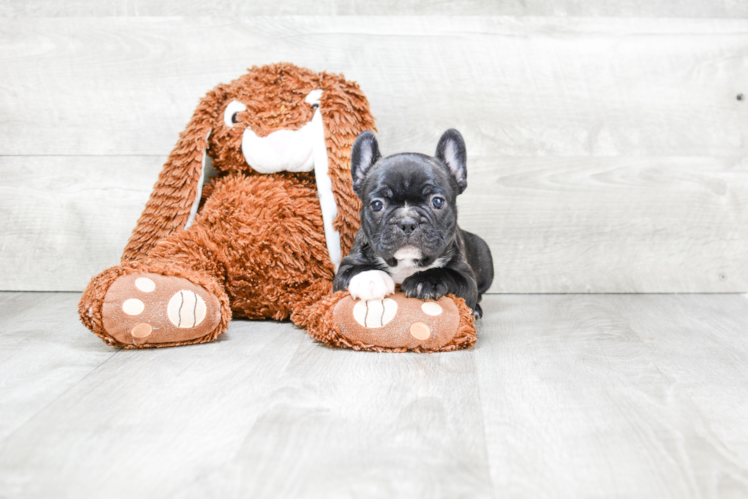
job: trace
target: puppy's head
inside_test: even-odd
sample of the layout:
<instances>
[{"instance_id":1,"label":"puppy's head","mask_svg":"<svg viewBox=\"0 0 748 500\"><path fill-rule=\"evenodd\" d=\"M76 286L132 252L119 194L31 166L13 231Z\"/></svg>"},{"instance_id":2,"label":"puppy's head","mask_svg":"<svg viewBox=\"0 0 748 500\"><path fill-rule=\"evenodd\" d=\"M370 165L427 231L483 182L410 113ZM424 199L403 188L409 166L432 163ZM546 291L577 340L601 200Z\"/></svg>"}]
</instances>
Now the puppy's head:
<instances>
[{"instance_id":1,"label":"puppy's head","mask_svg":"<svg viewBox=\"0 0 748 500\"><path fill-rule=\"evenodd\" d=\"M414 153L404 153L381 158L376 138L372 132L367 131L359 135L354 144L351 155L351 166L354 190L362 202L361 218L362 228L375 253L390 264L399 259L418 259L426 266L444 254L457 229L457 216L456 197L467 188L466 151L463 139L458 131L451 129L443 134L438 144L435 157Z\"/></svg>"}]
</instances>

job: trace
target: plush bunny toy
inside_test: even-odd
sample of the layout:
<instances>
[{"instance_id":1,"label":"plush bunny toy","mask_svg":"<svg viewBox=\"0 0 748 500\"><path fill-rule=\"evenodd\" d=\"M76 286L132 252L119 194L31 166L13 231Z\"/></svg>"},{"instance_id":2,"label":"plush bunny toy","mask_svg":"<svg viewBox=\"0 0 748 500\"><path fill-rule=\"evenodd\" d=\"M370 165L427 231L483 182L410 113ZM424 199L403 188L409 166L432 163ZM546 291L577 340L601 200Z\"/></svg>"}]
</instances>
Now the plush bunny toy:
<instances>
[{"instance_id":1,"label":"plush bunny toy","mask_svg":"<svg viewBox=\"0 0 748 500\"><path fill-rule=\"evenodd\" d=\"M351 146L359 133L375 128L367 99L356 84L338 75L316 72L285 63L253 68L230 84L217 86L203 98L169 156L119 263L92 278L80 302L79 311L83 324L109 344L128 348L161 347L208 342L225 332L232 315L252 319L289 319L329 345L381 351L437 351L468 347L476 341L471 312L460 299L446 297L430 304L396 295L378 304L363 304L365 310L383 310L376 321L344 292L332 293L332 279L340 258L350 250L359 224L360 203L352 190L349 166Z\"/></svg>"}]
</instances>

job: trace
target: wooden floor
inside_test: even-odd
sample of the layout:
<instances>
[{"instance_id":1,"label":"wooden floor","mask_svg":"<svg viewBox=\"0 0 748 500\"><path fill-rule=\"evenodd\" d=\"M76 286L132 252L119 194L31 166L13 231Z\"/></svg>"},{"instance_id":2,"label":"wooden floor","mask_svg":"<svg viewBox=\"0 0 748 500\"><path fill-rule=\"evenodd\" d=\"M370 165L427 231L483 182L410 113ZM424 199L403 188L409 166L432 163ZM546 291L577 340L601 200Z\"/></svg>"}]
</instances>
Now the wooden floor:
<instances>
[{"instance_id":1,"label":"wooden floor","mask_svg":"<svg viewBox=\"0 0 748 500\"><path fill-rule=\"evenodd\" d=\"M77 293L1 293L0 298L0 497L95 496L186 497L342 497L444 497L507 496L530 497L728 497L748 495L748 299L743 295L497 295L486 297L478 344L470 351L434 355L361 353L324 347L287 323L234 321L220 342L205 345L131 352L108 347L77 322Z\"/></svg>"}]
</instances>

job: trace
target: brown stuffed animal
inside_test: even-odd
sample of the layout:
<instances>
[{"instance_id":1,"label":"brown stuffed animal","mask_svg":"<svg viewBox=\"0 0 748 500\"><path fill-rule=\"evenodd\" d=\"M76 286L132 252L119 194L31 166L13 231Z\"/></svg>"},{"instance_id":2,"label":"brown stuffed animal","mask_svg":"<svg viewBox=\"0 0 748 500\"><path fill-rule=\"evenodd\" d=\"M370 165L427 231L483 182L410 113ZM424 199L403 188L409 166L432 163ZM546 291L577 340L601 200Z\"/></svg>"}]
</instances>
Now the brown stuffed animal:
<instances>
[{"instance_id":1,"label":"brown stuffed animal","mask_svg":"<svg viewBox=\"0 0 748 500\"><path fill-rule=\"evenodd\" d=\"M358 86L339 75L315 72L285 63L251 68L248 73L227 85L219 85L203 98L168 159L119 263L91 279L78 308L83 324L109 344L128 348L159 347L208 342L225 332L232 315L253 319L289 319L329 345L381 351L438 351L468 347L476 341L471 313L460 298L445 298L430 304L396 295L379 304L355 303L347 293L332 294L332 281L339 259L350 250L359 224L360 202L352 191L349 167L351 146L359 133L375 127L368 102ZM211 157L217 175L205 183Z\"/></svg>"}]
</instances>

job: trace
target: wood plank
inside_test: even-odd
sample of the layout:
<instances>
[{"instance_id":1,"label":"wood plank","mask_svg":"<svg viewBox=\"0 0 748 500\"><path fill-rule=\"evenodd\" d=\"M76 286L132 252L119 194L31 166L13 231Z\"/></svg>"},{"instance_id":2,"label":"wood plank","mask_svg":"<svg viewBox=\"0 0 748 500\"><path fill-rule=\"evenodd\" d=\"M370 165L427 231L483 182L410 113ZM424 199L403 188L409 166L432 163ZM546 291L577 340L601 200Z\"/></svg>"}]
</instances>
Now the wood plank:
<instances>
[{"instance_id":1,"label":"wood plank","mask_svg":"<svg viewBox=\"0 0 748 500\"><path fill-rule=\"evenodd\" d=\"M458 200L461 226L484 237L492 250L497 276L491 293L593 292L731 292L748 290L748 235L742 228L748 227L748 208L745 201L748 190L748 163L745 159L679 158L534 158L501 157L469 159L469 188ZM0 157L0 213L3 227L1 265L14 271L0 276L0 290L82 290L94 274L118 262L123 247L142 210L164 157ZM26 171L37 181L32 187L17 172Z\"/></svg>"},{"instance_id":2,"label":"wood plank","mask_svg":"<svg viewBox=\"0 0 748 500\"><path fill-rule=\"evenodd\" d=\"M748 488L748 439L745 432L748 419L748 400L743 392L748 378L748 352L746 332L746 296L733 295L718 301L705 301L693 305L671 296L658 297L658 308L672 310L673 316L681 316L681 321L673 321L674 327L658 329L652 327L659 320L656 307L642 307L643 297L634 296L619 309L623 318L630 323L657 358L657 369L682 390L675 394L687 403L695 417L694 426L699 435L690 438L689 446L700 449L710 460L693 467L698 476L696 483L708 485L700 490L701 496L737 497L746 495ZM685 469L689 464L679 463Z\"/></svg>"},{"instance_id":3,"label":"wood plank","mask_svg":"<svg viewBox=\"0 0 748 500\"><path fill-rule=\"evenodd\" d=\"M69 0L63 3L52 0L1 0L0 5L0 17L80 16L212 16L217 14L227 16L284 15L433 15L437 14L457 16L478 15L536 16L688 17L748 17L748 6L744 3L726 0L693 0L674 2L663 0L600 0L594 1L566 0L532 0L495 2L488 0L464 0L460 2L412 0L386 0L374 3L361 1L339 0L319 0L312 2L301 0L284 0L272 2L242 2L235 0L218 0L208 3L192 0L162 0L155 2L144 0Z\"/></svg>"},{"instance_id":4,"label":"wood plank","mask_svg":"<svg viewBox=\"0 0 748 500\"><path fill-rule=\"evenodd\" d=\"M463 131L473 155L552 156L744 156L748 137L748 103L736 99L748 78L748 66L741 62L748 35L748 19L517 18L494 16L468 17L441 16L427 17L360 16L335 17L266 17L245 18L0 18L0 61L7 75L0 83L0 155L166 155L201 97L216 84L237 78L250 65L286 60L318 70L341 72L359 83L370 98L385 152L433 150L440 133L451 126Z\"/></svg>"},{"instance_id":5,"label":"wood plank","mask_svg":"<svg viewBox=\"0 0 748 500\"><path fill-rule=\"evenodd\" d=\"M318 496L487 496L489 489L478 394L471 351L441 355L384 355L332 349L322 346L288 323L234 321L221 341L204 345L144 351L121 351L0 443L0 495L5 496ZM57 333L54 338L70 343L95 338L81 326ZM73 317L73 308L62 314Z\"/></svg>"},{"instance_id":6,"label":"wood plank","mask_svg":"<svg viewBox=\"0 0 748 500\"><path fill-rule=\"evenodd\" d=\"M205 345L143 351L121 351L68 391L0 443L0 495L9 497L43 495L62 496L169 496L185 482L222 467L234 456L242 437L269 403L268 396L305 334L288 324L235 322L220 341ZM67 339L89 339L105 345L79 324L60 333ZM72 307L66 314L72 318L76 312ZM46 368L53 372L55 365Z\"/></svg>"},{"instance_id":7,"label":"wood plank","mask_svg":"<svg viewBox=\"0 0 748 500\"><path fill-rule=\"evenodd\" d=\"M394 356L329 349L305 340L296 353L271 397L272 402L246 435L237 454L224 467L185 482L176 492L176 496L273 497L412 497L450 498L484 497L490 494L480 412L480 397L477 393L472 351L431 355L407 354Z\"/></svg>"},{"instance_id":8,"label":"wood plank","mask_svg":"<svg viewBox=\"0 0 748 500\"><path fill-rule=\"evenodd\" d=\"M497 277L490 292L510 293L697 292L731 292L748 290L748 203L748 162L745 157L720 159L684 157L574 158L524 158L492 157L468 161L468 190L458 199L461 226L484 237L492 250Z\"/></svg>"},{"instance_id":9,"label":"wood plank","mask_svg":"<svg viewBox=\"0 0 748 500\"><path fill-rule=\"evenodd\" d=\"M82 327L76 313L79 294L25 293L0 293L0 382L0 442L7 438L95 370L119 350L106 345L93 335L80 335Z\"/></svg>"},{"instance_id":10,"label":"wood plank","mask_svg":"<svg viewBox=\"0 0 748 500\"><path fill-rule=\"evenodd\" d=\"M486 237L494 251L498 277L492 292L746 291L745 242L745 148L748 143L745 101L737 101L748 67L740 62L748 36L747 21L670 19L411 18L355 17L339 18L270 17L247 20L147 18L53 18L0 20L5 43L0 44L0 59L9 76L0 83L0 149L1 159L2 264L14 270L0 278L0 290L81 290L92 275L116 262L163 162L200 95L216 83L236 77L248 63L289 59L321 69L342 70L361 83L378 117L383 152L414 151L431 152L441 132L452 125L462 130L468 143L471 188L460 200L463 226ZM34 185L27 185L19 170L34 175ZM112 158L139 153L149 156Z\"/></svg>"},{"instance_id":11,"label":"wood plank","mask_svg":"<svg viewBox=\"0 0 748 500\"><path fill-rule=\"evenodd\" d=\"M497 295L485 297L478 342L473 350L437 355L360 353L323 347L287 323L234 321L222 341L204 345L144 351L120 351L106 346L77 323L74 304L78 294L0 294L0 353L9 353L0 364L0 417L24 413L28 417L0 437L0 497L122 496L139 497L293 496L462 497L744 497L748 492L748 297L741 295ZM94 371L83 365L98 359L103 362Z\"/></svg>"},{"instance_id":12,"label":"wood plank","mask_svg":"<svg viewBox=\"0 0 748 500\"><path fill-rule=\"evenodd\" d=\"M144 207L165 157L0 157L0 249L0 265L7 270L0 278L0 290L82 291L93 276L107 267L117 264L128 238Z\"/></svg>"},{"instance_id":13,"label":"wood plank","mask_svg":"<svg viewBox=\"0 0 748 500\"><path fill-rule=\"evenodd\" d=\"M494 487L492 497L741 497L748 494L748 362L748 302L744 296L702 295L660 296L601 295L595 296L568 295L564 296L490 296L486 301L476 356L490 468Z\"/></svg>"}]
</instances>

